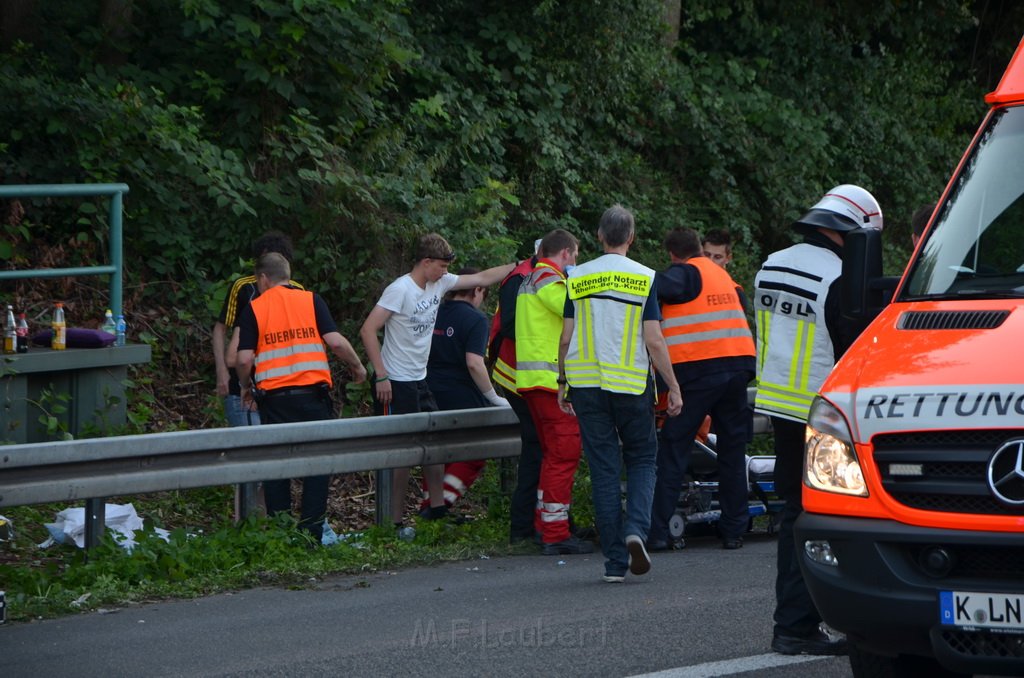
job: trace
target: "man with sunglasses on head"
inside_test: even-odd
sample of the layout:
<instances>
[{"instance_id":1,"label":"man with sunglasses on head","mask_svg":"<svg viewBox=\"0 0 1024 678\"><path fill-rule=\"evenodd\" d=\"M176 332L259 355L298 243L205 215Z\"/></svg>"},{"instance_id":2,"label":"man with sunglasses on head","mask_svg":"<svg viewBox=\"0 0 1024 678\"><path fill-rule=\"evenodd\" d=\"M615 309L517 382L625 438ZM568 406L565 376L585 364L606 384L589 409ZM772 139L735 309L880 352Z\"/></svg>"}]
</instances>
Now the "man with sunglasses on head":
<instances>
[{"instance_id":1,"label":"man with sunglasses on head","mask_svg":"<svg viewBox=\"0 0 1024 678\"><path fill-rule=\"evenodd\" d=\"M472 275L456 275L447 271L456 256L448 242L435 232L421 236L417 241L414 266L411 271L389 284L362 325L360 335L374 371L374 407L377 414L401 414L436 411L438 407L426 381L426 371L434 326L441 301L448 291L491 286L501 281L513 268L513 264L497 266ZM391 515L396 527L401 527L404 517L409 469L394 469L393 476ZM444 466L439 464L424 467L424 478L428 487L439 488L443 486ZM446 511L443 492L431 493L428 517L443 517ZM383 345L378 336L384 330Z\"/></svg>"}]
</instances>

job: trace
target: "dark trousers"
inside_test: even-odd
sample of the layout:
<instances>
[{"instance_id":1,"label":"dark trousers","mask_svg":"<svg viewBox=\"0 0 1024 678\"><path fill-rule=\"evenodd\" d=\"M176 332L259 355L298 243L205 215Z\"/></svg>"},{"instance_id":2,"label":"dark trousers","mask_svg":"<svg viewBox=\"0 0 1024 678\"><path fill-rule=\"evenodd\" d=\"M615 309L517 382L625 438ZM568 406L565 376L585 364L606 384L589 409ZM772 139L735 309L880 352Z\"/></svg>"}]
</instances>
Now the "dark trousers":
<instances>
[{"instance_id":1,"label":"dark trousers","mask_svg":"<svg viewBox=\"0 0 1024 678\"><path fill-rule=\"evenodd\" d=\"M793 533L794 523L802 511L802 480L805 434L805 424L772 416L776 459L774 475L776 489L785 502L778 534L776 592L777 605L774 614L774 633L792 636L806 636L814 632L822 620L811 598L799 566L800 555Z\"/></svg>"},{"instance_id":2,"label":"dark trousers","mask_svg":"<svg viewBox=\"0 0 1024 678\"><path fill-rule=\"evenodd\" d=\"M386 407L376 399L376 389L371 389L373 399L374 415L390 415L438 411L438 406L426 380L406 382L391 380L392 392L392 400Z\"/></svg>"},{"instance_id":3,"label":"dark trousers","mask_svg":"<svg viewBox=\"0 0 1024 678\"><path fill-rule=\"evenodd\" d=\"M334 419L334 412L329 393L326 389L310 389L310 392L275 394L271 392L262 399L259 405L262 424L286 423ZM322 536L323 523L326 513L330 476L324 475L302 478L303 486L299 526L309 532L319 542ZM291 511L290 479L265 480L263 484L266 506L268 515Z\"/></svg>"},{"instance_id":4,"label":"dark trousers","mask_svg":"<svg viewBox=\"0 0 1024 678\"><path fill-rule=\"evenodd\" d=\"M539 436L525 400L519 394L505 390L505 394L520 423L521 451L518 463L516 487L512 493L510 511L510 536L514 539L532 539L535 533L534 522L537 503L537 489L540 476L542 457L542 450Z\"/></svg>"},{"instance_id":5,"label":"dark trousers","mask_svg":"<svg viewBox=\"0 0 1024 678\"><path fill-rule=\"evenodd\" d=\"M668 541L668 525L676 508L696 435L706 416L711 416L717 438L716 447L719 481L718 499L721 510L719 530L724 540L743 536L749 523L748 502L748 481L746 467L746 448L752 439L753 413L748 403L746 389L752 375L746 371L733 371L709 375L696 381L686 383L683 388L683 407L679 416L666 419L660 436L657 461L657 478L652 509L652 521L648 538L651 542Z\"/></svg>"}]
</instances>

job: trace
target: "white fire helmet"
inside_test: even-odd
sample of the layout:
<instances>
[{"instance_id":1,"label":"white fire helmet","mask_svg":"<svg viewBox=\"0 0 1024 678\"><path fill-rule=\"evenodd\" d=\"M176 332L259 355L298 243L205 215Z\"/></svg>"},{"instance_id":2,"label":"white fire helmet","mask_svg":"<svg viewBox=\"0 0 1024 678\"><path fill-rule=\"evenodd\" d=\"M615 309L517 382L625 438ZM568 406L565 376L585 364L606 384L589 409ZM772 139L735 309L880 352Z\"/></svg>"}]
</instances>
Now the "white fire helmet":
<instances>
[{"instance_id":1,"label":"white fire helmet","mask_svg":"<svg viewBox=\"0 0 1024 678\"><path fill-rule=\"evenodd\" d=\"M876 199L866 190L856 185L844 184L831 189L804 215L793 224L795 230L805 233L820 227L840 232L846 232L859 228L883 230L883 218L881 209Z\"/></svg>"}]
</instances>

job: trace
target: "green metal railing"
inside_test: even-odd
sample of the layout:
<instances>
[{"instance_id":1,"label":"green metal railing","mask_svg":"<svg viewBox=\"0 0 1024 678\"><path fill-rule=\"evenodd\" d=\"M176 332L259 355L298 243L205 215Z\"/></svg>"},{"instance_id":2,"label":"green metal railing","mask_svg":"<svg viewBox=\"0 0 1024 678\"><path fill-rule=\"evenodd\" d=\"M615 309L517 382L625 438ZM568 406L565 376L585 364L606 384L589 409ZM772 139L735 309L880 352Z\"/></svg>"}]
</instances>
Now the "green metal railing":
<instances>
[{"instance_id":1,"label":"green metal railing","mask_svg":"<svg viewBox=\"0 0 1024 678\"><path fill-rule=\"evenodd\" d=\"M89 275L110 275L110 307L115 317L122 312L123 258L122 240L123 236L122 222L123 196L130 188L125 184L40 184L36 185L14 185L0 186L0 199L7 199L27 197L78 197L109 196L109 264L89 267L37 269L29 270L0 270L0 280Z\"/></svg>"}]
</instances>

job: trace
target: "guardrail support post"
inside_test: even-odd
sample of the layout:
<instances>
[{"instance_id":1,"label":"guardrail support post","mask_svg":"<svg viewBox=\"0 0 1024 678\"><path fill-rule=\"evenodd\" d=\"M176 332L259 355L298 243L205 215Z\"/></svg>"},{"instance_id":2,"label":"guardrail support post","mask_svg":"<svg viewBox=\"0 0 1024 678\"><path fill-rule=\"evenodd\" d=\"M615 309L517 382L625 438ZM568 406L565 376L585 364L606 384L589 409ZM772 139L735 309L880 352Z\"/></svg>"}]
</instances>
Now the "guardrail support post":
<instances>
[{"instance_id":1,"label":"guardrail support post","mask_svg":"<svg viewBox=\"0 0 1024 678\"><path fill-rule=\"evenodd\" d=\"M235 508L236 522L244 522L249 516L254 514L259 508L259 483L255 482L248 482L236 485Z\"/></svg>"},{"instance_id":2,"label":"guardrail support post","mask_svg":"<svg viewBox=\"0 0 1024 678\"><path fill-rule=\"evenodd\" d=\"M105 529L105 498L91 498L86 500L85 505L85 550L90 551L99 544Z\"/></svg>"},{"instance_id":3,"label":"guardrail support post","mask_svg":"<svg viewBox=\"0 0 1024 678\"><path fill-rule=\"evenodd\" d=\"M376 522L377 526L391 526L393 523L391 517L391 506L392 496L393 474L391 469L380 469L375 472L376 492L375 512Z\"/></svg>"}]
</instances>

